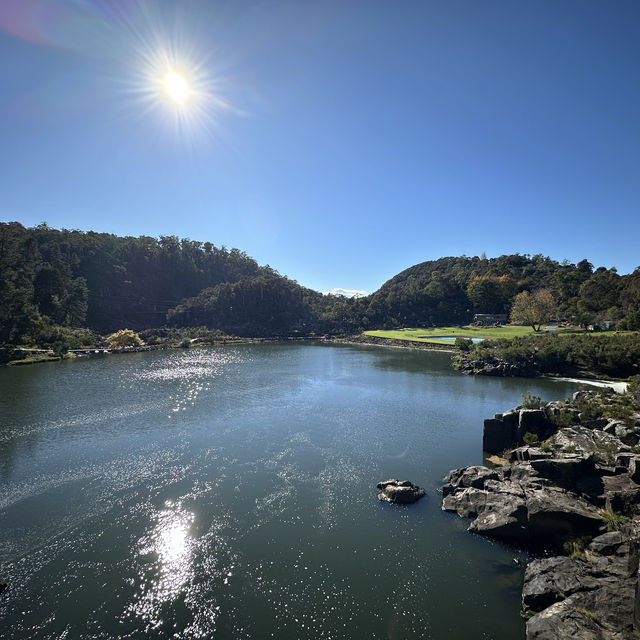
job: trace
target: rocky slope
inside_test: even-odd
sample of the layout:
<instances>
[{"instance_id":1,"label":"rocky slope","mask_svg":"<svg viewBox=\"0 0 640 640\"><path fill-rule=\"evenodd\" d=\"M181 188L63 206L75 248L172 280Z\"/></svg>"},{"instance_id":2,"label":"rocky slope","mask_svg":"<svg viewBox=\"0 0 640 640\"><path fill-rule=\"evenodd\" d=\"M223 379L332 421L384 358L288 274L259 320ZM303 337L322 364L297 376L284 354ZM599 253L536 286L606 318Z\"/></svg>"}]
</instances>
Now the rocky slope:
<instances>
[{"instance_id":1,"label":"rocky slope","mask_svg":"<svg viewBox=\"0 0 640 640\"><path fill-rule=\"evenodd\" d=\"M518 407L485 421L483 450L503 454L498 467L471 466L450 471L443 489L443 509L471 519L469 531L528 547L542 555L527 566L522 599L523 612L527 617L527 640L553 640L572 637L599 640L623 640L640 637L640 599L638 595L638 562L640 543L640 516L636 516L640 502L640 413L635 413L629 401L598 392L579 392L569 401L550 403L536 410ZM606 414L624 417L611 418Z\"/></svg>"}]
</instances>

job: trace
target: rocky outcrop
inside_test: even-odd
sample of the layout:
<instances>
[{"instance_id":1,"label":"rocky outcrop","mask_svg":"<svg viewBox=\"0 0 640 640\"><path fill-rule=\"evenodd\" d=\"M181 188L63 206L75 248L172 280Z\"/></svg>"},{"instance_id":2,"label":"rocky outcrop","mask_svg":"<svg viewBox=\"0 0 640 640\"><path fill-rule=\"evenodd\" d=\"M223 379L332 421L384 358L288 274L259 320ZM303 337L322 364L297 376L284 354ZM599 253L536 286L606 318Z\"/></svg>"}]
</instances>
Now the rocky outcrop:
<instances>
[{"instance_id":1,"label":"rocky outcrop","mask_svg":"<svg viewBox=\"0 0 640 640\"><path fill-rule=\"evenodd\" d=\"M505 450L524 443L526 435L533 437L540 441L546 439L558 429L552 419L553 415L551 408L537 409L530 409L518 407L501 414L496 414L493 418L484 420L483 450L492 453L499 453Z\"/></svg>"},{"instance_id":2,"label":"rocky outcrop","mask_svg":"<svg viewBox=\"0 0 640 640\"><path fill-rule=\"evenodd\" d=\"M630 545L620 532L611 532L594 539L581 557L552 557L533 560L526 569L522 598L523 610L532 616L527 623L527 640L559 640L571 637L604 640L630 640L638 637L634 632L634 618L637 583L637 557L631 552Z\"/></svg>"},{"instance_id":3,"label":"rocky outcrop","mask_svg":"<svg viewBox=\"0 0 640 640\"><path fill-rule=\"evenodd\" d=\"M640 426L633 415L625 420L594 416L594 407L585 405L593 396L591 392L578 392L571 402L549 403L539 409L515 408L484 422L484 450L503 453L503 467L472 466L450 471L443 487L443 509L470 519L469 531L547 552L551 549L572 555L534 559L526 569L521 606L528 617L527 640L562 640L569 638L600 640L629 640L640 637L640 602L638 583L638 562L640 551L640 495ZM571 424L558 429L557 423Z\"/></svg>"},{"instance_id":4,"label":"rocky outcrop","mask_svg":"<svg viewBox=\"0 0 640 640\"><path fill-rule=\"evenodd\" d=\"M514 363L509 363L497 357L491 356L487 356L481 359L476 359L472 360L465 357L457 361L453 366L466 375L473 375L475 374L506 377L533 376L537 374L537 370L535 366L529 363L524 362Z\"/></svg>"},{"instance_id":5,"label":"rocky outcrop","mask_svg":"<svg viewBox=\"0 0 640 640\"><path fill-rule=\"evenodd\" d=\"M384 501L392 503L407 504L415 502L425 495L425 490L407 480L403 481L398 481L395 479L390 479L377 484L378 494L378 499Z\"/></svg>"},{"instance_id":6,"label":"rocky outcrop","mask_svg":"<svg viewBox=\"0 0 640 640\"><path fill-rule=\"evenodd\" d=\"M580 411L579 406L594 396L593 392L584 391L575 393L572 401L551 402L539 408L528 408L519 406L484 420L483 441L483 450L490 453L498 454L504 451L536 440L541 442L558 432L558 438L551 445L556 446L575 446L579 449L584 449L580 440L575 437L579 434L591 439L590 450L606 448L611 442L618 448L621 442L630 452L630 448L640 444L640 421L633 414L626 420L605 417L589 418ZM558 431L559 427L566 426L576 431ZM608 441L609 436L614 439Z\"/></svg>"},{"instance_id":7,"label":"rocky outcrop","mask_svg":"<svg viewBox=\"0 0 640 640\"><path fill-rule=\"evenodd\" d=\"M604 523L597 507L579 494L567 488L584 482L579 475L579 468L585 468L580 461L544 460L545 465L537 469L530 463L523 463L513 467L491 470L481 467L469 467L452 471L446 478L447 483L443 488L443 510L455 512L459 515L473 519L469 527L469 531L513 542L540 545L553 544L560 547L567 537L592 536L599 533ZM554 484L548 476L559 476L564 481L565 487Z\"/></svg>"},{"instance_id":8,"label":"rocky outcrop","mask_svg":"<svg viewBox=\"0 0 640 640\"><path fill-rule=\"evenodd\" d=\"M355 344L365 344L391 347L428 350L430 351L434 350L451 352L454 349L452 344L429 342L423 342L419 341L402 339L386 338L364 334L358 334L340 338L333 338L332 341L343 342Z\"/></svg>"}]
</instances>

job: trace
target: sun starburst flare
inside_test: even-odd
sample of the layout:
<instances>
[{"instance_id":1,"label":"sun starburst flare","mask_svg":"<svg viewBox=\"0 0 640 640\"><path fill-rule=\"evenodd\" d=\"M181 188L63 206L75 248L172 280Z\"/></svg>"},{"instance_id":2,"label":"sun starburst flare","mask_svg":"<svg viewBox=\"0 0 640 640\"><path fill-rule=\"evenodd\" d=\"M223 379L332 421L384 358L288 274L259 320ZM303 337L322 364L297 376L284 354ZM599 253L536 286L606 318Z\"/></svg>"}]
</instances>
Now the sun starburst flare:
<instances>
[{"instance_id":1,"label":"sun starburst flare","mask_svg":"<svg viewBox=\"0 0 640 640\"><path fill-rule=\"evenodd\" d=\"M180 74L173 72L166 73L164 80L164 89L168 97L177 103L181 105L189 98L190 90L187 80Z\"/></svg>"},{"instance_id":2,"label":"sun starburst flare","mask_svg":"<svg viewBox=\"0 0 640 640\"><path fill-rule=\"evenodd\" d=\"M167 38L149 34L140 38L133 52L132 72L128 93L133 96L139 117L150 117L170 135L184 141L200 144L218 133L216 126L224 113L232 110L228 102L222 96L221 82L216 80L215 69L208 58L198 54L195 46L178 46Z\"/></svg>"}]
</instances>

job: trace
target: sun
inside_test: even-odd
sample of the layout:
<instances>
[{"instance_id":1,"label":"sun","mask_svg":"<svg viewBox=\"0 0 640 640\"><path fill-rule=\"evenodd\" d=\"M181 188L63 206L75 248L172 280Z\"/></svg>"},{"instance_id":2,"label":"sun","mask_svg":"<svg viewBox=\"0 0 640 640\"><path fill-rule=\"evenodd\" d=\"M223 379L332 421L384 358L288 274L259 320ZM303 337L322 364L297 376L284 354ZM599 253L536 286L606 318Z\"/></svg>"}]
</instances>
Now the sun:
<instances>
[{"instance_id":1,"label":"sun","mask_svg":"<svg viewBox=\"0 0 640 640\"><path fill-rule=\"evenodd\" d=\"M167 96L180 105L184 104L191 92L187 80L181 75L172 71L165 75L163 85L164 90Z\"/></svg>"},{"instance_id":2,"label":"sun","mask_svg":"<svg viewBox=\"0 0 640 640\"><path fill-rule=\"evenodd\" d=\"M224 98L225 84L217 73L209 54L204 56L195 42L188 46L178 38L164 37L152 30L132 45L131 73L124 83L125 88L132 98L131 107L136 108L141 116L153 115L155 123L183 141L198 146L215 136L219 135L219 121L225 112L234 112L231 104Z\"/></svg>"}]
</instances>

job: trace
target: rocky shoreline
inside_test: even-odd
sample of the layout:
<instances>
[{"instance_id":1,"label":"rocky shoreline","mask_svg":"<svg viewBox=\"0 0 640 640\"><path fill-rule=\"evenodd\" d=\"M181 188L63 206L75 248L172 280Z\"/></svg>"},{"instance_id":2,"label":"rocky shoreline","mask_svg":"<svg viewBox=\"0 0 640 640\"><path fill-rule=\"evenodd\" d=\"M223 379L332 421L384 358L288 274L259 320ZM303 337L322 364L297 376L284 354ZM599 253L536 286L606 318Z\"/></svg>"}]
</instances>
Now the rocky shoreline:
<instances>
[{"instance_id":1,"label":"rocky shoreline","mask_svg":"<svg viewBox=\"0 0 640 640\"><path fill-rule=\"evenodd\" d=\"M442 344L401 339L386 338L361 334L357 334L343 338L341 337L328 338L327 341L350 344L361 344L409 349L414 349L432 351L442 351L452 353L456 352L451 344Z\"/></svg>"},{"instance_id":2,"label":"rocky shoreline","mask_svg":"<svg viewBox=\"0 0 640 640\"><path fill-rule=\"evenodd\" d=\"M522 613L527 619L526 640L558 640L571 637L592 640L625 640L639 637L640 628L640 599L638 581L640 538L640 413L627 397L601 392L579 391L568 401L548 403L537 408L517 407L484 421L483 450L499 455L490 458L500 464L493 467L472 466L450 471L443 489L442 509L472 520L467 530L532 550L537 556L526 569L522 598Z\"/></svg>"}]
</instances>

